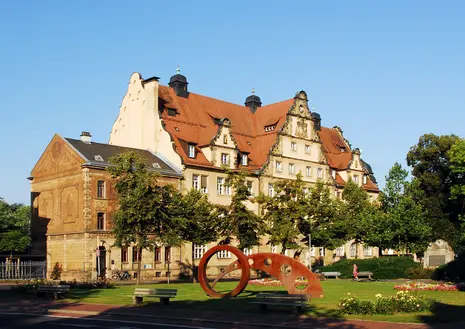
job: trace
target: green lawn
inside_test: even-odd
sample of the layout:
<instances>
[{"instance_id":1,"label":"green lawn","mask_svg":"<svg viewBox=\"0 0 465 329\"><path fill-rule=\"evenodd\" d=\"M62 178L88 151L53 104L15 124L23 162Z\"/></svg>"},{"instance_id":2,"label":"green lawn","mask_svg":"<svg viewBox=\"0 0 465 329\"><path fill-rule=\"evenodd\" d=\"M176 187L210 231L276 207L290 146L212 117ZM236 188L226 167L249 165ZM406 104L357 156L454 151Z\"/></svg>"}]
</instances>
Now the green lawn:
<instances>
[{"instance_id":1,"label":"green lawn","mask_svg":"<svg viewBox=\"0 0 465 329\"><path fill-rule=\"evenodd\" d=\"M267 291L283 291L282 287L268 287L249 284L244 292L236 298L226 299L211 299L204 292L199 284L185 283L176 283L174 284L158 284L144 285L140 287L164 288L168 287L178 289L178 296L172 303L178 307L188 307L192 309L229 310L233 309L239 312L257 312L257 306L243 301L248 298L253 298L258 292ZM327 280L322 282L325 297L311 300L307 313L308 315L328 317L338 317L336 310L338 301L349 293L364 299L375 300L375 295L392 296L398 292L393 289L395 282L356 282L349 280ZM465 292L444 292L426 291L416 293L432 298L441 303L433 313L413 314L398 314L391 316L346 316L349 318L379 320L402 322L435 322L465 320ZM133 285L118 286L113 289L97 289L91 290L73 289L69 299L75 301L90 303L126 305L132 304L132 294L134 286ZM224 282L217 285L216 290L226 289L231 290L236 284L235 282ZM155 301L148 298L148 302Z\"/></svg>"}]
</instances>

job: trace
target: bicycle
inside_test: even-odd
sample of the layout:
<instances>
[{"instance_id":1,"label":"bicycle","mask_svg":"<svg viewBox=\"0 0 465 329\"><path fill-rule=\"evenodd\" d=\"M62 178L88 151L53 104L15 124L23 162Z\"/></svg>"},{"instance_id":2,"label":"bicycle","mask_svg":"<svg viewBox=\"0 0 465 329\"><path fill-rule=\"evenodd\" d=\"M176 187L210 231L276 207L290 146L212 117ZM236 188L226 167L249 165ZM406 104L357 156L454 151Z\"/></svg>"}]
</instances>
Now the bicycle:
<instances>
[{"instance_id":1,"label":"bicycle","mask_svg":"<svg viewBox=\"0 0 465 329\"><path fill-rule=\"evenodd\" d=\"M113 274L111 278L114 280L130 280L131 278L131 273L130 275L128 271L122 271L116 270L116 273Z\"/></svg>"}]
</instances>

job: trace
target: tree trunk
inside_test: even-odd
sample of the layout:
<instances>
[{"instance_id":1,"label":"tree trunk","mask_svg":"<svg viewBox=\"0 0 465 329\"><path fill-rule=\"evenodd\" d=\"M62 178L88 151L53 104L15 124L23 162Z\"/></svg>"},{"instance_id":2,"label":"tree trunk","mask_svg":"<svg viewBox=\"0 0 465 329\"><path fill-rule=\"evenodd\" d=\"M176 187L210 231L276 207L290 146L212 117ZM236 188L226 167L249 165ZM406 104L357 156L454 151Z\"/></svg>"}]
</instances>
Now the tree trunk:
<instances>
[{"instance_id":1,"label":"tree trunk","mask_svg":"<svg viewBox=\"0 0 465 329\"><path fill-rule=\"evenodd\" d=\"M192 275L193 283L196 283L197 281L197 268L195 264L194 251L194 243L192 243L191 252L192 271Z\"/></svg>"},{"instance_id":2,"label":"tree trunk","mask_svg":"<svg viewBox=\"0 0 465 329\"><path fill-rule=\"evenodd\" d=\"M139 255L138 261L137 276L137 285L140 285L141 273L142 256L142 249L140 248L138 253Z\"/></svg>"}]
</instances>

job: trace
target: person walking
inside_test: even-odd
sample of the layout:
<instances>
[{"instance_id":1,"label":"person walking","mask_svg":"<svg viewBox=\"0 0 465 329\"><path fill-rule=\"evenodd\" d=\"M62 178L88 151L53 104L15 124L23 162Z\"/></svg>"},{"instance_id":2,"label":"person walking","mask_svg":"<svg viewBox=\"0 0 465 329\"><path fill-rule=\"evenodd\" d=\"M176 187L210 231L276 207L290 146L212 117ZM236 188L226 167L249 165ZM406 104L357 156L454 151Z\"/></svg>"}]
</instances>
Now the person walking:
<instances>
[{"instance_id":1,"label":"person walking","mask_svg":"<svg viewBox=\"0 0 465 329\"><path fill-rule=\"evenodd\" d=\"M354 262L353 267L353 272L354 280L358 281L358 267Z\"/></svg>"}]
</instances>

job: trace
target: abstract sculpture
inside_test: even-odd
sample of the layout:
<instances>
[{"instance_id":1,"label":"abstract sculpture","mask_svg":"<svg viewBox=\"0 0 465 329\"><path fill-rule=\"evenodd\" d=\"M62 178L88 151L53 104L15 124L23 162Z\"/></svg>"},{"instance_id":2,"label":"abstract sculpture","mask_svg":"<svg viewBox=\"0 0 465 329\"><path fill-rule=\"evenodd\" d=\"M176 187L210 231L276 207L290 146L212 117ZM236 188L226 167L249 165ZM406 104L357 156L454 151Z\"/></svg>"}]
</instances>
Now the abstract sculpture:
<instances>
[{"instance_id":1,"label":"abstract sculpture","mask_svg":"<svg viewBox=\"0 0 465 329\"><path fill-rule=\"evenodd\" d=\"M240 249L229 245L219 245L208 250L203 256L200 262L198 276L199 282L204 291L211 297L222 298L234 297L241 293L247 285L250 277L250 269L259 270L266 272L282 282L289 294L305 294L310 295L314 298L323 297L323 291L320 283L316 275L305 266L295 259L280 254L272 253L261 253L245 256ZM237 260L231 263L225 270L218 274L211 284L207 281L207 266L210 259L219 251L229 251L237 257ZM227 274L236 270L241 270L242 272L239 283L233 290L227 293L221 293L214 290L216 283ZM296 284L298 282L305 282L303 288Z\"/></svg>"}]
</instances>

